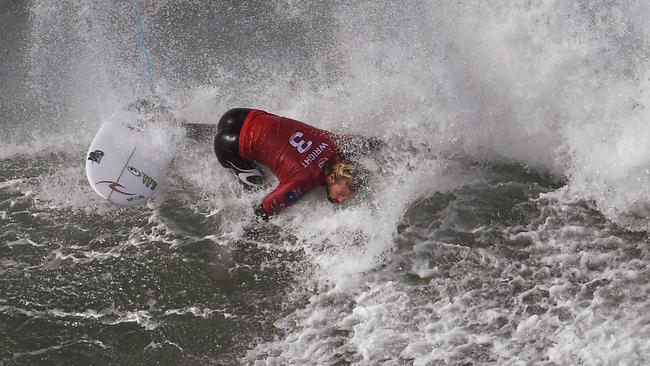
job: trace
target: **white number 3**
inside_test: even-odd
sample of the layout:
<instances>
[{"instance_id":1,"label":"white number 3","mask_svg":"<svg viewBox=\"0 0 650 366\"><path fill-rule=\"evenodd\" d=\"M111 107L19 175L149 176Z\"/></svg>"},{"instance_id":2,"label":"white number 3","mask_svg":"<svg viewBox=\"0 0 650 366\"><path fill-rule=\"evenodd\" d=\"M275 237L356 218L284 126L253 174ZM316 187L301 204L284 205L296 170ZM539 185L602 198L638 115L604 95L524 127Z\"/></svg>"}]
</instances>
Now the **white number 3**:
<instances>
[{"instance_id":1,"label":"white number 3","mask_svg":"<svg viewBox=\"0 0 650 366\"><path fill-rule=\"evenodd\" d=\"M312 141L306 141L302 139L298 140L296 140L300 138L304 135L302 132L298 131L293 134L290 138L289 143L298 150L298 152L302 154L303 153L309 150L312 144Z\"/></svg>"}]
</instances>

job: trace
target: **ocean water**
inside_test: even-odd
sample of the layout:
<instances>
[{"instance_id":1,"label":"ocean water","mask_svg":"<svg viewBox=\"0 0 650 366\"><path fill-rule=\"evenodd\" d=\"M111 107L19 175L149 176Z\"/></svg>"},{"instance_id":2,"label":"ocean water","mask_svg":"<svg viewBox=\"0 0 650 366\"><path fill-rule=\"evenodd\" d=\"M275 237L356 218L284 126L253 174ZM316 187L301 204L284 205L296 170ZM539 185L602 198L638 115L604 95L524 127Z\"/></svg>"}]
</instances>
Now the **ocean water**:
<instances>
[{"instance_id":1,"label":"ocean water","mask_svg":"<svg viewBox=\"0 0 650 366\"><path fill-rule=\"evenodd\" d=\"M229 107L256 107L334 131L379 137L388 147L362 162L373 171L373 179L362 196L339 208L328 203L322 190L313 192L268 223L258 222L252 212L266 191L246 192L215 160L210 141L180 140L168 180L157 197L142 207L122 210L99 198L87 183L84 170L86 150L99 126L149 91L129 2L6 0L0 6L0 339L0 365L650 365L650 218L650 81L650 4L640 1L325 1L138 1L158 95L169 103L178 119L196 123L214 123Z\"/></svg>"}]
</instances>

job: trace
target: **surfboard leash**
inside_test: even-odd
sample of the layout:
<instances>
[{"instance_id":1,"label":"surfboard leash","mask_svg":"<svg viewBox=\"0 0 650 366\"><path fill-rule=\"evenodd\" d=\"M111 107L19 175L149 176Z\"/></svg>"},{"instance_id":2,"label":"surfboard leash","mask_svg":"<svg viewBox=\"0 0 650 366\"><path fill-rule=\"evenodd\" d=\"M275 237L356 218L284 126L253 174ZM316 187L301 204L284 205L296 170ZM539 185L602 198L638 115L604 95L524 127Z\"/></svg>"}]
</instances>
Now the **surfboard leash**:
<instances>
[{"instance_id":1,"label":"surfboard leash","mask_svg":"<svg viewBox=\"0 0 650 366\"><path fill-rule=\"evenodd\" d=\"M144 33L142 25L142 21L138 10L137 5L134 5L132 11L135 21L138 39L138 43L139 47L143 54L146 75L148 83L152 96L156 96L154 84L153 79L153 67L151 59L146 48L145 41Z\"/></svg>"}]
</instances>

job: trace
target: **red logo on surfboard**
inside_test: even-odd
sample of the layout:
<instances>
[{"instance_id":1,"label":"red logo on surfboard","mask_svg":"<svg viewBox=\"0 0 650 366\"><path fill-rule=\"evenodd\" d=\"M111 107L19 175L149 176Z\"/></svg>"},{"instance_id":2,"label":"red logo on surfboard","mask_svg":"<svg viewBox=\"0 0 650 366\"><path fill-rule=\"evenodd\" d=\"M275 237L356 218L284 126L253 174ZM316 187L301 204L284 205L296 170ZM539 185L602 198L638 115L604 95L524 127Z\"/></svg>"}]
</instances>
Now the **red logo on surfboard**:
<instances>
[{"instance_id":1,"label":"red logo on surfboard","mask_svg":"<svg viewBox=\"0 0 650 366\"><path fill-rule=\"evenodd\" d=\"M117 182L109 181L101 181L96 183L96 184L107 183L110 189L115 192L126 195L130 196L134 196L136 194L122 191L119 189L125 189L127 188Z\"/></svg>"}]
</instances>

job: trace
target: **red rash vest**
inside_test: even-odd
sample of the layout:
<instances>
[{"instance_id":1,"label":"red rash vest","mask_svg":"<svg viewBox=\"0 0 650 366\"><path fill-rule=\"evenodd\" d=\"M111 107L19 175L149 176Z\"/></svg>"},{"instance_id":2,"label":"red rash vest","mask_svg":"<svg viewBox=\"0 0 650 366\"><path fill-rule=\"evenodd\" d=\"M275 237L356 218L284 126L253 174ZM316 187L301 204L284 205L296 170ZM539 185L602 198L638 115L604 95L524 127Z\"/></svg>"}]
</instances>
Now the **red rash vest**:
<instances>
[{"instance_id":1,"label":"red rash vest","mask_svg":"<svg viewBox=\"0 0 650 366\"><path fill-rule=\"evenodd\" d=\"M343 159L340 151L335 142L339 136L295 120L274 115L261 110L252 110L247 116L242 126L239 142L239 152L244 159L256 161L268 166L280 180L278 187L265 197L262 202L262 207L267 214L273 214L294 203L304 194L317 187L325 184L324 166L329 163L335 163Z\"/></svg>"}]
</instances>

